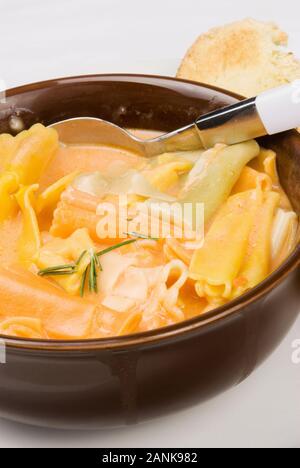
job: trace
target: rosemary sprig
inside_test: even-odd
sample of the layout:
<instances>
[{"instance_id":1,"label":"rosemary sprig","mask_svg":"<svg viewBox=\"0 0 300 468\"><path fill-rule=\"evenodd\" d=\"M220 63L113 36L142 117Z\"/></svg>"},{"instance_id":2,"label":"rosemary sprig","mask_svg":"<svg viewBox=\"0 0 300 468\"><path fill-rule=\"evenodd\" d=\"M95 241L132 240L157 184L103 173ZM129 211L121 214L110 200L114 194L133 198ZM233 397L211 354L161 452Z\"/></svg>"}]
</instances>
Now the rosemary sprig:
<instances>
[{"instance_id":1,"label":"rosemary sprig","mask_svg":"<svg viewBox=\"0 0 300 468\"><path fill-rule=\"evenodd\" d=\"M75 264L78 266L83 258L87 253L87 250L84 250L76 261Z\"/></svg>"},{"instance_id":2,"label":"rosemary sprig","mask_svg":"<svg viewBox=\"0 0 300 468\"><path fill-rule=\"evenodd\" d=\"M65 265L60 265L47 268L40 270L38 273L39 276L47 276L66 275L70 275L76 272L77 268L77 266L72 264L67 264Z\"/></svg>"},{"instance_id":3,"label":"rosemary sprig","mask_svg":"<svg viewBox=\"0 0 300 468\"><path fill-rule=\"evenodd\" d=\"M127 240L109 247L97 253L98 258L99 257L104 255L112 251L122 247L126 245L132 244L133 243L137 241L137 239L131 239Z\"/></svg>"},{"instance_id":4,"label":"rosemary sprig","mask_svg":"<svg viewBox=\"0 0 300 468\"><path fill-rule=\"evenodd\" d=\"M72 269L68 270L60 270L49 272L44 272L42 271L38 272L38 275L42 277L47 276L65 276L72 275L77 272L76 271L75 269Z\"/></svg>"},{"instance_id":5,"label":"rosemary sprig","mask_svg":"<svg viewBox=\"0 0 300 468\"><path fill-rule=\"evenodd\" d=\"M98 277L97 270L97 264L96 259L95 261L96 255L95 253L92 249L89 253L90 257L89 274L89 291L92 292L97 293L98 288L97 287L97 275Z\"/></svg>"},{"instance_id":6,"label":"rosemary sprig","mask_svg":"<svg viewBox=\"0 0 300 468\"><path fill-rule=\"evenodd\" d=\"M85 286L88 270L89 267L87 266L82 275L80 286L80 296L83 297L84 295Z\"/></svg>"},{"instance_id":7,"label":"rosemary sprig","mask_svg":"<svg viewBox=\"0 0 300 468\"><path fill-rule=\"evenodd\" d=\"M97 254L93 257L95 257L95 261L96 265L101 272L103 271L102 264L101 266L100 260L98 255Z\"/></svg>"},{"instance_id":8,"label":"rosemary sprig","mask_svg":"<svg viewBox=\"0 0 300 468\"><path fill-rule=\"evenodd\" d=\"M88 250L90 251L85 250L80 256L75 264L79 265L82 260L87 253L89 256L89 262L84 271L82 275L80 287L80 292L81 298L84 294L85 288L87 278L88 276L88 288L90 292L98 293L97 279L98 275L98 270L102 271L102 267L99 259L97 255L93 249Z\"/></svg>"},{"instance_id":9,"label":"rosemary sprig","mask_svg":"<svg viewBox=\"0 0 300 468\"><path fill-rule=\"evenodd\" d=\"M159 238L156 238L149 236L133 231L131 232L126 232L123 234L129 235L127 236L138 238L136 239L150 240L159 241Z\"/></svg>"},{"instance_id":10,"label":"rosemary sprig","mask_svg":"<svg viewBox=\"0 0 300 468\"><path fill-rule=\"evenodd\" d=\"M142 239L159 240L134 232L127 233L127 235L135 238L129 239L109 247L99 252L95 252L94 249L84 250L74 264L68 264L55 266L43 269L38 272L38 276L58 276L71 275L79 271L80 264L85 255L89 255L89 262L83 272L81 277L80 288L80 296L83 297L88 278L88 288L90 292L97 293L98 291L98 285L97 280L99 271L103 271L102 266L100 261L100 257L110 252L130 244L137 242L138 239Z\"/></svg>"}]
</instances>

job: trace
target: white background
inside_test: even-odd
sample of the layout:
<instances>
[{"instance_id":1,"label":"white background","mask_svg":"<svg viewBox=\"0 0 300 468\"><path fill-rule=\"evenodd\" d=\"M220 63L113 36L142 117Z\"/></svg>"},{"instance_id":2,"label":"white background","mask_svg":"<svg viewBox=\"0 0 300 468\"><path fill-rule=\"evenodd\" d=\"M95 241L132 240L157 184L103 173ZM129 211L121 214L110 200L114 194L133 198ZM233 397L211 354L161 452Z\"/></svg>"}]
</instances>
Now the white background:
<instances>
[{"instance_id":1,"label":"white background","mask_svg":"<svg viewBox=\"0 0 300 468\"><path fill-rule=\"evenodd\" d=\"M290 47L300 55L299 2L295 0L276 1L272 0L253 0L249 3L237 0L83 0L0 0L0 79L4 79L9 87L29 82L61 76L85 73L120 72L135 72L174 75L180 59L198 34L213 26L250 16L263 20L277 21L290 35ZM292 341L300 337L300 318L292 331L272 357L242 385L198 407L141 426L109 431L89 432L72 432L48 430L29 427L0 420L0 447L7 447L230 447L300 447L300 365L291 364Z\"/></svg>"}]
</instances>

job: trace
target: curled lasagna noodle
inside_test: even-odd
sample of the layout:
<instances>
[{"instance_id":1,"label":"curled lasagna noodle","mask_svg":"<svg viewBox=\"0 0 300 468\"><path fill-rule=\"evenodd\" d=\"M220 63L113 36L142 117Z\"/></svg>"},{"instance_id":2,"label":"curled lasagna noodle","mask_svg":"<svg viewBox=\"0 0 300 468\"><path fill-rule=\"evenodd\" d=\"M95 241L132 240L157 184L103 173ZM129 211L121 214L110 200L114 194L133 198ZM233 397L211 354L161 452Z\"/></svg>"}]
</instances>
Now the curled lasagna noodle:
<instances>
[{"instance_id":1,"label":"curled lasagna noodle","mask_svg":"<svg viewBox=\"0 0 300 468\"><path fill-rule=\"evenodd\" d=\"M0 222L5 220L15 215L17 210L17 206L14 195L24 185L31 185L37 182L58 148L58 134L52 129L48 129L38 124L33 126L30 130L22 132L15 137L5 134L0 136L0 153L2 173L0 176L0 193L1 205Z\"/></svg>"},{"instance_id":2,"label":"curled lasagna noodle","mask_svg":"<svg viewBox=\"0 0 300 468\"><path fill-rule=\"evenodd\" d=\"M51 214L59 202L62 194L73 181L77 174L77 171L67 175L57 181L50 186L41 193L39 195L37 199L36 206L36 211L40 214L47 210L51 210Z\"/></svg>"},{"instance_id":3,"label":"curled lasagna noodle","mask_svg":"<svg viewBox=\"0 0 300 468\"><path fill-rule=\"evenodd\" d=\"M298 218L295 212L291 211L286 211L280 208L276 212L274 219L272 230L271 256L272 258L272 268L273 270L280 265L285 258L290 254L293 249L295 245L298 233Z\"/></svg>"},{"instance_id":4,"label":"curled lasagna noodle","mask_svg":"<svg viewBox=\"0 0 300 468\"><path fill-rule=\"evenodd\" d=\"M190 171L194 165L192 163L186 160L178 160L173 161L169 162L159 165L155 168L143 172L148 181L157 189L161 191L165 191L179 182L179 175L186 172Z\"/></svg>"},{"instance_id":5,"label":"curled lasagna noodle","mask_svg":"<svg viewBox=\"0 0 300 468\"><path fill-rule=\"evenodd\" d=\"M238 193L249 190L257 188L261 189L263 191L270 191L272 188L272 179L268 174L257 171L249 166L245 166L240 176L240 177L235 185L232 190L232 194Z\"/></svg>"},{"instance_id":6,"label":"curled lasagna noodle","mask_svg":"<svg viewBox=\"0 0 300 468\"><path fill-rule=\"evenodd\" d=\"M253 287L266 278L270 270L272 232L274 215L280 201L280 195L275 192L267 192L263 194L263 201L257 208L254 218L252 227L249 235L247 251L246 250L245 258L235 282L235 287L233 293L234 297L239 296L248 289Z\"/></svg>"},{"instance_id":7,"label":"curled lasagna noodle","mask_svg":"<svg viewBox=\"0 0 300 468\"><path fill-rule=\"evenodd\" d=\"M255 158L259 153L259 146L256 141L252 140L247 142L227 147L220 145L212 149L205 152L200 158L188 176L187 182L178 199L183 203L190 202L199 202L204 204L205 218L206 223L214 215L217 210L226 200L235 184L238 180L242 171L248 162Z\"/></svg>"},{"instance_id":8,"label":"curled lasagna noodle","mask_svg":"<svg viewBox=\"0 0 300 468\"><path fill-rule=\"evenodd\" d=\"M16 175L8 172L4 172L4 173L0 175L0 196L1 202L0 219L0 223L16 215L18 207L15 199L14 194L18 189L18 180Z\"/></svg>"},{"instance_id":9,"label":"curled lasagna noodle","mask_svg":"<svg viewBox=\"0 0 300 468\"><path fill-rule=\"evenodd\" d=\"M178 260L171 260L163 269L162 278L166 289L162 299L162 303L165 308L175 319L180 320L184 319L183 313L177 305L179 293L180 289L184 286L188 278L188 270L182 261ZM177 281L168 288L167 284L169 279L172 278L172 274L177 276Z\"/></svg>"},{"instance_id":10,"label":"curled lasagna noodle","mask_svg":"<svg viewBox=\"0 0 300 468\"><path fill-rule=\"evenodd\" d=\"M36 124L27 131L23 132L15 138L16 145L13 151L5 165L5 169L9 172L16 173L20 184L29 185L36 183L40 178L46 167L53 157L58 147L58 134L54 129L46 128L40 124Z\"/></svg>"},{"instance_id":11,"label":"curled lasagna noodle","mask_svg":"<svg viewBox=\"0 0 300 468\"><path fill-rule=\"evenodd\" d=\"M117 333L118 336L127 335L136 332L140 323L142 319L142 313L138 312L133 312L127 319L121 327Z\"/></svg>"},{"instance_id":12,"label":"curled lasagna noodle","mask_svg":"<svg viewBox=\"0 0 300 468\"><path fill-rule=\"evenodd\" d=\"M280 182L277 170L276 161L276 153L273 151L268 149L260 148L259 156L249 163L252 168L264 173L268 175L272 181L272 189L280 194L280 207L286 210L292 210L291 204L286 194L282 188Z\"/></svg>"},{"instance_id":13,"label":"curled lasagna noodle","mask_svg":"<svg viewBox=\"0 0 300 468\"><path fill-rule=\"evenodd\" d=\"M255 213L261 202L261 193L256 190L251 190L231 196L221 208L206 235L203 247L194 252L190 267L190 278L196 281L196 292L201 297L206 297L209 302L218 298L229 299L232 295L233 283L240 269L247 251L249 234L252 226Z\"/></svg>"},{"instance_id":14,"label":"curled lasagna noodle","mask_svg":"<svg viewBox=\"0 0 300 468\"><path fill-rule=\"evenodd\" d=\"M16 143L16 139L12 136L8 134L1 134L0 137L0 171L3 171L7 163L10 159L15 149Z\"/></svg>"},{"instance_id":15,"label":"curled lasagna noodle","mask_svg":"<svg viewBox=\"0 0 300 468\"><path fill-rule=\"evenodd\" d=\"M93 240L97 240L98 238L96 231L97 222L101 219L96 215L96 211L99 200L95 197L87 193L75 189L70 186L62 195L59 203L54 211L52 223L50 230L51 235L63 238L69 237L76 230L83 228L88 228L89 234Z\"/></svg>"},{"instance_id":16,"label":"curled lasagna noodle","mask_svg":"<svg viewBox=\"0 0 300 468\"><path fill-rule=\"evenodd\" d=\"M185 249L185 248L179 240L170 238L165 240L166 241L164 245L164 253L168 260L170 261L176 259L183 261L185 265L189 266L191 261L192 256L192 252L189 250Z\"/></svg>"},{"instance_id":17,"label":"curled lasagna noodle","mask_svg":"<svg viewBox=\"0 0 300 468\"><path fill-rule=\"evenodd\" d=\"M34 193L38 190L39 186L35 183L34 185L21 187L19 191L16 195L16 199L22 212L23 223L22 233L19 242L19 256L20 262L26 266L30 266L33 261L36 254L37 254L41 244L40 233L37 219L34 207L35 203L34 197Z\"/></svg>"},{"instance_id":18,"label":"curled lasagna noodle","mask_svg":"<svg viewBox=\"0 0 300 468\"><path fill-rule=\"evenodd\" d=\"M104 272L106 269L106 281L102 286L102 293L107 292L100 304L114 312L110 319L111 325L104 323L108 314L102 314L103 327L113 326L117 322L119 314L124 314L126 318L120 328L118 334L125 334L139 330L148 330L160 326L177 322L184 319L184 313L177 304L180 290L184 286L188 276L188 268L179 260L173 260L164 266L145 268L138 267L133 265L134 261L132 257L126 255L122 256L115 253L108 255L106 260L108 267L103 266Z\"/></svg>"},{"instance_id":19,"label":"curled lasagna noodle","mask_svg":"<svg viewBox=\"0 0 300 468\"><path fill-rule=\"evenodd\" d=\"M147 300L141 307L143 313L143 317L141 323L141 330L148 330L175 323L184 320L185 316L183 311L178 305L178 299L180 290L185 284L188 278L188 269L181 260L172 260L161 269L158 280L152 288ZM170 280L174 280L175 276L175 281L169 288L168 284Z\"/></svg>"},{"instance_id":20,"label":"curled lasagna noodle","mask_svg":"<svg viewBox=\"0 0 300 468\"><path fill-rule=\"evenodd\" d=\"M76 230L68 239L54 238L41 247L35 257L35 263L38 267L40 269L50 268L58 264L62 266L71 262L76 262L81 255L83 251L87 252L95 247L86 228ZM65 291L71 295L78 295L80 290L82 274L83 274L89 263L89 255L85 254L81 259L77 266L77 271L72 275L53 276L52 280L62 287Z\"/></svg>"},{"instance_id":21,"label":"curled lasagna noodle","mask_svg":"<svg viewBox=\"0 0 300 468\"><path fill-rule=\"evenodd\" d=\"M22 338L40 339L45 337L41 319L37 318L28 317L20 316L8 318L0 322L0 334L13 335Z\"/></svg>"}]
</instances>

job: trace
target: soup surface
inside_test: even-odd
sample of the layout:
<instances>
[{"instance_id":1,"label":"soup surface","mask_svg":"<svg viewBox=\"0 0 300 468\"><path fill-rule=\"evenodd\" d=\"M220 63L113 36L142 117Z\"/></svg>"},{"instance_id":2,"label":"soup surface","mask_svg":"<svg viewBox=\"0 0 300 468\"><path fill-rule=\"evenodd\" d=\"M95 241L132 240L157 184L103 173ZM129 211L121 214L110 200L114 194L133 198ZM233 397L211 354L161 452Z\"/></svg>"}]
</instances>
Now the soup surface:
<instances>
[{"instance_id":1,"label":"soup surface","mask_svg":"<svg viewBox=\"0 0 300 468\"><path fill-rule=\"evenodd\" d=\"M295 247L298 223L297 217L280 185L276 169L276 153L259 147L255 140L232 146L219 145L207 151L162 154L150 161L117 148L96 146L64 146L59 143L57 133L38 124L16 136L0 135L0 334L37 339L84 339L115 336L145 331L173 324L207 312L241 295L265 279L287 256ZM141 132L144 137L151 133Z\"/></svg>"}]
</instances>

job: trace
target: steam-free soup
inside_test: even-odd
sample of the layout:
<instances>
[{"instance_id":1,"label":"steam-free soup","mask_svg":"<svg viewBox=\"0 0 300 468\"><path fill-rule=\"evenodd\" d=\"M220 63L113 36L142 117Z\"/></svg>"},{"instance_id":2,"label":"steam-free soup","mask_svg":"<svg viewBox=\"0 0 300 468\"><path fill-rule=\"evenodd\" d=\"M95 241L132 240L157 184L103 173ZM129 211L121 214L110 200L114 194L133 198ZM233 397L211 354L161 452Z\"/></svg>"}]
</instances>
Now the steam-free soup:
<instances>
[{"instance_id":1,"label":"steam-free soup","mask_svg":"<svg viewBox=\"0 0 300 468\"><path fill-rule=\"evenodd\" d=\"M57 133L39 124L16 136L0 135L0 333L24 338L72 340L115 336L151 330L173 324L207 312L236 298L263 281L288 255L295 247L298 221L289 201L280 185L276 169L276 154L252 141L232 146L219 145L207 151L162 154L150 161L117 148L94 146L64 146L59 143Z\"/></svg>"}]
</instances>

